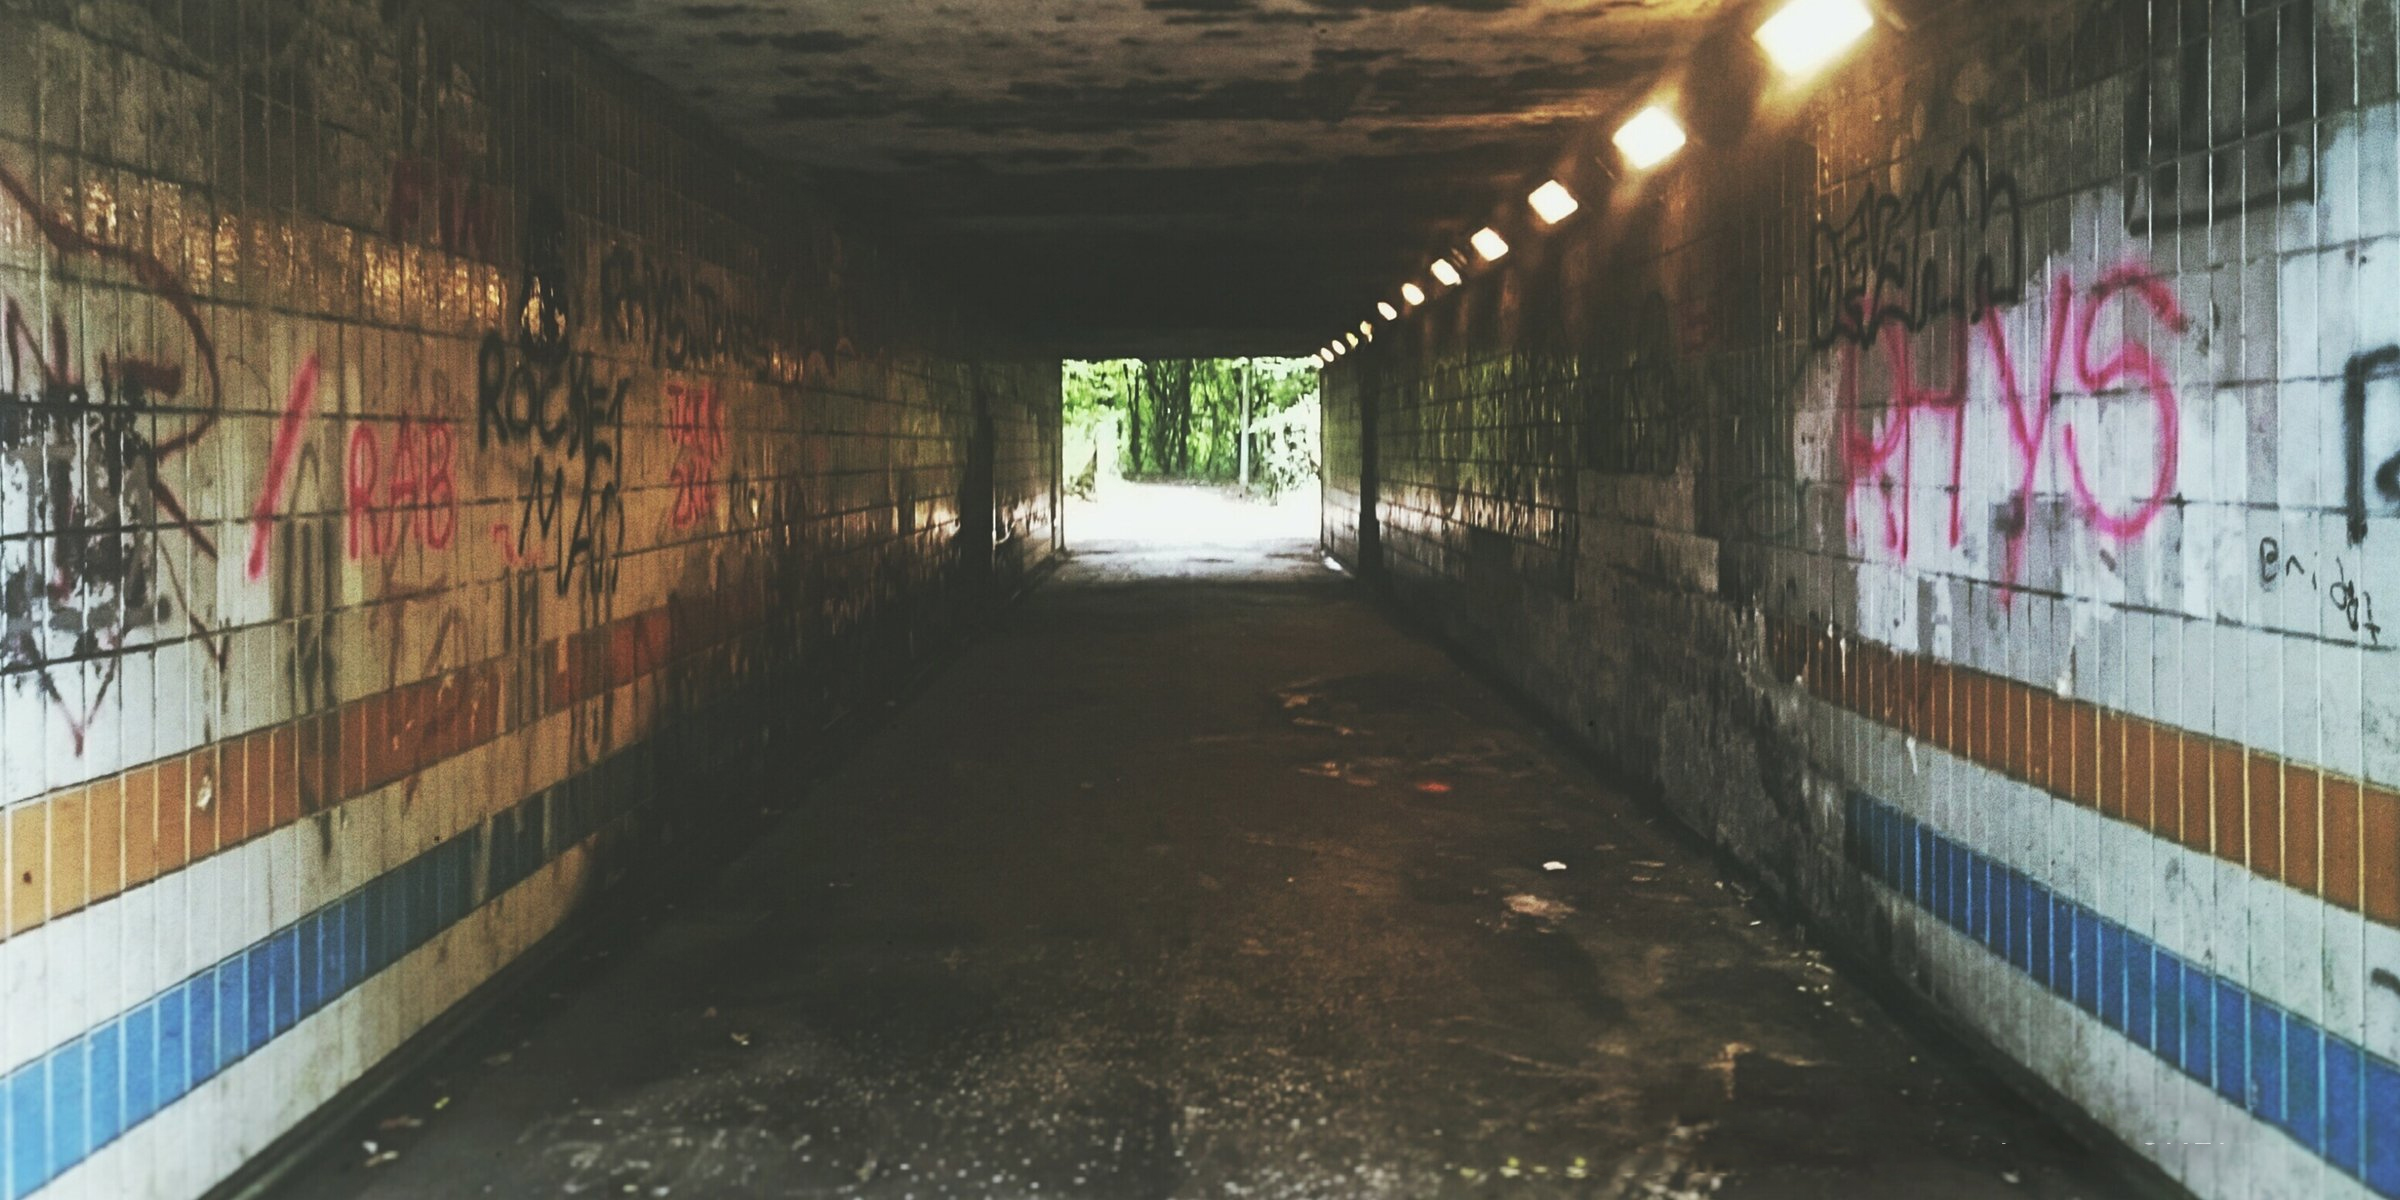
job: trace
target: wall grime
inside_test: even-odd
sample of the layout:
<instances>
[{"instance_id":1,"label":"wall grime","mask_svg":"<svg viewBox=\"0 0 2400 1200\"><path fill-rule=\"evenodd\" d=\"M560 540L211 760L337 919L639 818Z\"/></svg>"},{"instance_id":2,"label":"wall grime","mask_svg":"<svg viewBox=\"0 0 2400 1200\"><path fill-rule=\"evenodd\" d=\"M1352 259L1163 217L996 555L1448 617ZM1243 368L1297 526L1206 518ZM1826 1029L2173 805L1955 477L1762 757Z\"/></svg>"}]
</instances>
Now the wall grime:
<instances>
[{"instance_id":1,"label":"wall grime","mask_svg":"<svg viewBox=\"0 0 2400 1200\"><path fill-rule=\"evenodd\" d=\"M0 1196L187 1197L213 1187L567 919L581 897L722 814L698 781L880 696L1054 552L1058 366L989 356L931 281L770 171L700 134L655 93L520 7L431 0L274 0L16 12L0 56L0 889Z\"/></svg>"},{"instance_id":2,"label":"wall grime","mask_svg":"<svg viewBox=\"0 0 2400 1200\"><path fill-rule=\"evenodd\" d=\"M1326 545L1482 656L1852 949L2203 1197L2400 1196L2400 651L2388 629L2400 552L2400 39L2389 0L2134 1L1993 7L1924 3L1805 93L1702 128L1681 160L1648 176L1570 175L1588 215L1550 235L1511 235L1516 253L1328 369ZM1718 93L1748 68L1708 58L1689 65Z\"/></svg>"}]
</instances>

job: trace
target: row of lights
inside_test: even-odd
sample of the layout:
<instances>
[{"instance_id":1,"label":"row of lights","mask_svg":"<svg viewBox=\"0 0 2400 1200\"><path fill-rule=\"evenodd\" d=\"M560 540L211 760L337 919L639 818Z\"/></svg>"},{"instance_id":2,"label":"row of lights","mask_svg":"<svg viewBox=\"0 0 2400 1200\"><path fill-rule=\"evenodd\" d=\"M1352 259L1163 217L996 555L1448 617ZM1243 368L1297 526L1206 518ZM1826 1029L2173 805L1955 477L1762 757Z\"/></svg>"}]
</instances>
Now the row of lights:
<instances>
[{"instance_id":1,"label":"row of lights","mask_svg":"<svg viewBox=\"0 0 2400 1200\"><path fill-rule=\"evenodd\" d=\"M1828 65L1873 28L1876 19L1866 0L1792 0L1754 31L1754 37L1776 67L1790 77L1808 76ZM1683 125L1665 105L1654 104L1639 111L1616 130L1611 140L1631 168L1645 172L1674 157L1689 141ZM1583 205L1562 182L1552 178L1528 194L1526 201L1543 227L1555 227L1576 213ZM1361 321L1355 332L1346 331L1315 353L1316 360L1327 365L1375 337L1373 321ZM1429 293L1414 279L1399 286L1400 308L1383 299L1375 308L1385 322L1396 321L1404 310L1425 304ZM1468 238L1475 255L1484 263L1496 262L1511 250L1499 231L1486 226ZM1458 287L1465 279L1451 256L1432 261L1428 272L1442 288Z\"/></svg>"}]
</instances>

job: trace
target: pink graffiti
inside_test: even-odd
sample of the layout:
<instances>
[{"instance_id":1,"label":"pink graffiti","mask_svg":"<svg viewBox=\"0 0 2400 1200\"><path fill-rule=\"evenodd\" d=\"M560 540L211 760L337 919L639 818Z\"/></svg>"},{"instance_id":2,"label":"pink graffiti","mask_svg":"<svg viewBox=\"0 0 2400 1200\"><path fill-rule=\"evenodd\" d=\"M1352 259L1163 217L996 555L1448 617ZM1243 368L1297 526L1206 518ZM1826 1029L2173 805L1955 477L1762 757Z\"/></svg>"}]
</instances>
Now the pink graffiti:
<instances>
[{"instance_id":1,"label":"pink graffiti","mask_svg":"<svg viewBox=\"0 0 2400 1200\"><path fill-rule=\"evenodd\" d=\"M387 203L386 232L397 241L429 235L435 244L449 253L491 257L495 240L489 189L472 178L455 149L446 146L435 159L404 154L393 161Z\"/></svg>"},{"instance_id":2,"label":"pink graffiti","mask_svg":"<svg viewBox=\"0 0 2400 1200\"><path fill-rule=\"evenodd\" d=\"M347 509L347 547L351 559L390 556L414 537L426 549L440 551L451 546L459 522L453 427L448 420L403 416L397 425L388 459L375 426L362 424L352 431L346 455ZM392 467L389 480L382 478L386 462Z\"/></svg>"},{"instance_id":3,"label":"pink graffiti","mask_svg":"<svg viewBox=\"0 0 2400 1200\"><path fill-rule=\"evenodd\" d=\"M521 553L517 548L515 536L507 522L495 522L489 528L489 537L499 548L506 565L512 568L524 568L538 566L542 560L542 552L538 546L529 553Z\"/></svg>"},{"instance_id":4,"label":"pink graffiti","mask_svg":"<svg viewBox=\"0 0 2400 1200\"><path fill-rule=\"evenodd\" d=\"M713 384L688 385L672 381L666 385L668 434L679 451L669 475L675 490L674 528L688 528L714 511L717 491L716 472L725 447L722 410Z\"/></svg>"},{"instance_id":5,"label":"pink graffiti","mask_svg":"<svg viewBox=\"0 0 2400 1200\"><path fill-rule=\"evenodd\" d=\"M272 447L268 473L253 511L252 543L247 565L247 577L254 581L264 579L269 561L273 525L283 494L318 387L319 361L314 353L307 358L291 386Z\"/></svg>"},{"instance_id":6,"label":"pink graffiti","mask_svg":"<svg viewBox=\"0 0 2400 1200\"><path fill-rule=\"evenodd\" d=\"M2156 413L2155 474L2147 497L2127 512L2111 512L2092 488L2076 426L2059 418L2059 443L2079 517L2096 534L2120 543L2140 537L2170 501L2178 478L2179 406L2171 378L2147 346L2129 338L2104 360L2095 362L2095 336L2101 316L2122 294L2136 296L2158 322L2178 334L2188 329L2188 320L2168 285L2145 266L2131 262L2114 269L2081 296L2071 276L2062 274L2053 281L2047 343L2038 394L2028 403L1998 312L1988 310L1976 323L1956 329L1947 387L1920 383L1908 336L1893 330L1882 339L1890 383L1889 412L1878 431L1861 426L1861 350L1853 340L1842 343L1837 415L1839 453L1848 478L1848 518L1852 535L1859 534L1858 492L1871 482L1884 496L1884 546L1904 561L1912 551L1913 454L1915 417L1924 412L1947 421L1950 442L1948 540L1952 547L1961 543L1969 345L1979 341L1993 366L2018 466L2014 513L2005 528L2007 544L2003 583L2020 579L2038 469L2050 437L2061 380L2071 360L2076 384L2092 394L2135 381L2149 394Z\"/></svg>"}]
</instances>

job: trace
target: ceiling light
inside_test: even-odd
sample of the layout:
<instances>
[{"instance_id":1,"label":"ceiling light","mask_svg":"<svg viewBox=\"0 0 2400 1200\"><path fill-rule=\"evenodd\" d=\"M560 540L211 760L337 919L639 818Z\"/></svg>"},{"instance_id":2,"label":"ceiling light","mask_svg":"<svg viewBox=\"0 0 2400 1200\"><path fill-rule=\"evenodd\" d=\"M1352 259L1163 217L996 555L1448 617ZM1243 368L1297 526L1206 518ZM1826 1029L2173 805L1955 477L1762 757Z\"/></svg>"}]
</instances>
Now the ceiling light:
<instances>
[{"instance_id":1,"label":"ceiling light","mask_svg":"<svg viewBox=\"0 0 2400 1200\"><path fill-rule=\"evenodd\" d=\"M1371 340L1373 336L1373 330L1371 322L1367 321L1362 321L1358 327L1361 335Z\"/></svg>"},{"instance_id":2,"label":"ceiling light","mask_svg":"<svg viewBox=\"0 0 2400 1200\"><path fill-rule=\"evenodd\" d=\"M1579 209L1580 204L1570 191L1558 180L1550 180L1530 194L1527 200L1543 223L1554 225L1564 220Z\"/></svg>"},{"instance_id":3,"label":"ceiling light","mask_svg":"<svg viewBox=\"0 0 2400 1200\"><path fill-rule=\"evenodd\" d=\"M1790 75L1808 74L1827 64L1872 29L1875 19L1863 0L1792 0L1753 34L1779 69Z\"/></svg>"},{"instance_id":4,"label":"ceiling light","mask_svg":"<svg viewBox=\"0 0 2400 1200\"><path fill-rule=\"evenodd\" d=\"M1427 294L1415 283L1404 283L1401 287L1401 293L1404 300L1409 306L1415 306L1424 303Z\"/></svg>"},{"instance_id":5,"label":"ceiling light","mask_svg":"<svg viewBox=\"0 0 2400 1200\"><path fill-rule=\"evenodd\" d=\"M1434 277L1446 286L1458 286L1462 281L1462 277L1456 267L1448 259L1440 259L1432 263L1430 269Z\"/></svg>"},{"instance_id":6,"label":"ceiling light","mask_svg":"<svg viewBox=\"0 0 2400 1200\"><path fill-rule=\"evenodd\" d=\"M1686 133L1674 117L1663 108L1655 105L1643 110L1625 123L1613 136L1613 141L1633 168L1646 170L1669 159L1687 143Z\"/></svg>"},{"instance_id":7,"label":"ceiling light","mask_svg":"<svg viewBox=\"0 0 2400 1200\"><path fill-rule=\"evenodd\" d=\"M1353 333L1345 334L1349 347L1356 348L1359 344L1359 335Z\"/></svg>"},{"instance_id":8,"label":"ceiling light","mask_svg":"<svg viewBox=\"0 0 2400 1200\"><path fill-rule=\"evenodd\" d=\"M1486 227L1473 234L1469 241L1481 258L1488 262L1497 260L1509 253L1509 245L1494 229Z\"/></svg>"},{"instance_id":9,"label":"ceiling light","mask_svg":"<svg viewBox=\"0 0 2400 1200\"><path fill-rule=\"evenodd\" d=\"M1337 356L1346 354L1347 348L1342 342L1338 341L1331 344L1331 347Z\"/></svg>"},{"instance_id":10,"label":"ceiling light","mask_svg":"<svg viewBox=\"0 0 2400 1200\"><path fill-rule=\"evenodd\" d=\"M1379 301L1377 305L1378 312L1386 320L1396 320L1400 311L1387 301Z\"/></svg>"}]
</instances>

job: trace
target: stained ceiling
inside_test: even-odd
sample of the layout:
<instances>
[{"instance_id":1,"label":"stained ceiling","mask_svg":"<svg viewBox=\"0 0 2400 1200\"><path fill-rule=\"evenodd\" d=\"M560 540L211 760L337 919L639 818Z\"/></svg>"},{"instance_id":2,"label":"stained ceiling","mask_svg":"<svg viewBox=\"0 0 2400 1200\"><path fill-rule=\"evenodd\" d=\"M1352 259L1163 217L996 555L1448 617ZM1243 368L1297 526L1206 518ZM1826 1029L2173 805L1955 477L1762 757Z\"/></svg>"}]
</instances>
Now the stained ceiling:
<instances>
[{"instance_id":1,"label":"stained ceiling","mask_svg":"<svg viewBox=\"0 0 2400 1200\"><path fill-rule=\"evenodd\" d=\"M1596 118L1622 110L1673 62L1724 0L1389 0L545 0L548 5L741 140L828 183L839 194L899 217L1032 345L1066 354L1304 353L1424 264L1427 251L1463 231Z\"/></svg>"}]
</instances>

